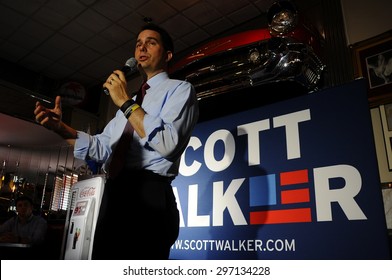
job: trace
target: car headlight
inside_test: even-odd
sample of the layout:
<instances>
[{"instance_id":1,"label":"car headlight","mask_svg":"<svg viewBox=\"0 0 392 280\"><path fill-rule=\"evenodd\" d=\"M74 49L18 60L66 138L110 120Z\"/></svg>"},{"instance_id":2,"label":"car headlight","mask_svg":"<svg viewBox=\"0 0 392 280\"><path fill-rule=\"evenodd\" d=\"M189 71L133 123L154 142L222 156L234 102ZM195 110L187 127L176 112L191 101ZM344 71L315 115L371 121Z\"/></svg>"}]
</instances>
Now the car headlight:
<instances>
[{"instance_id":1,"label":"car headlight","mask_svg":"<svg viewBox=\"0 0 392 280\"><path fill-rule=\"evenodd\" d=\"M260 62L261 58L260 52L256 49L252 49L249 53L248 59L251 63L256 64Z\"/></svg>"},{"instance_id":2,"label":"car headlight","mask_svg":"<svg viewBox=\"0 0 392 280\"><path fill-rule=\"evenodd\" d=\"M294 29L297 24L298 20L298 15L297 10L294 5L294 4L289 1L278 1L273 4L270 8L267 15L268 19L268 23L271 35L283 35L289 32Z\"/></svg>"}]
</instances>

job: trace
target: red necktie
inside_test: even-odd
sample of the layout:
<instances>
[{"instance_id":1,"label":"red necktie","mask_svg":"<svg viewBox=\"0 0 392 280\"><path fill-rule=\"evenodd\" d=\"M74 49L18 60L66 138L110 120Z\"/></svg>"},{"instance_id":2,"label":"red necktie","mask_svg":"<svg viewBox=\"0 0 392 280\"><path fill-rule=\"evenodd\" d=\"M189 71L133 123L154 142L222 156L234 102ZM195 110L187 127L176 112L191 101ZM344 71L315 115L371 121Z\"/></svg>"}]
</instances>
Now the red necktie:
<instances>
[{"instance_id":1,"label":"red necktie","mask_svg":"<svg viewBox=\"0 0 392 280\"><path fill-rule=\"evenodd\" d=\"M117 144L114 149L112 158L109 164L108 173L109 171L109 178L113 178L117 177L120 172L123 168L125 163L125 157L130 146L133 136L134 129L128 120L125 126L124 130ZM137 104L141 105L147 89L150 87L145 81L142 86L137 95L136 100Z\"/></svg>"},{"instance_id":2,"label":"red necktie","mask_svg":"<svg viewBox=\"0 0 392 280\"><path fill-rule=\"evenodd\" d=\"M141 89L138 93L136 99L136 103L140 105L141 107L145 94L146 94L146 90L150 88L150 86L146 83L148 82L144 82L141 87Z\"/></svg>"}]
</instances>

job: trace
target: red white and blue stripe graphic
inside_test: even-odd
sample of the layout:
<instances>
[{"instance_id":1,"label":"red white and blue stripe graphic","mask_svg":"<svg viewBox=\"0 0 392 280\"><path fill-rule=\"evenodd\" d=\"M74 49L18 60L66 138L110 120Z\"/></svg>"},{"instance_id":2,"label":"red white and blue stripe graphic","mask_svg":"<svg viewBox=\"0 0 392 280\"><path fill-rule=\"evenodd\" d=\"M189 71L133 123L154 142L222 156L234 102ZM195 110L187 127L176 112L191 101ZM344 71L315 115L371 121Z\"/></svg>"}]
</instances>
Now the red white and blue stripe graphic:
<instances>
[{"instance_id":1,"label":"red white and blue stripe graphic","mask_svg":"<svg viewBox=\"0 0 392 280\"><path fill-rule=\"evenodd\" d=\"M275 174L271 174L263 176L251 177L250 180L250 207L279 205L283 209L275 209L250 212L250 224L275 224L290 223L311 222L311 207L296 207L300 203L310 203L310 196L309 187L304 187L303 184L309 183L309 178L307 169L293 171L280 173L279 177L280 185L277 187ZM278 204L278 196L280 200Z\"/></svg>"}]
</instances>

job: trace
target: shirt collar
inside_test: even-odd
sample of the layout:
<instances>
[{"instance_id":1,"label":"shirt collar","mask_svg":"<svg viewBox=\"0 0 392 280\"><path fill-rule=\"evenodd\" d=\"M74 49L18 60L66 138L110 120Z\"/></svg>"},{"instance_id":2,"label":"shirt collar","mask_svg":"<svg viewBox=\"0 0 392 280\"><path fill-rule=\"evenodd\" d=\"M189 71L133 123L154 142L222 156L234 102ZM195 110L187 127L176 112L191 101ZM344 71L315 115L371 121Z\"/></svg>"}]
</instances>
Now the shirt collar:
<instances>
[{"instance_id":1,"label":"shirt collar","mask_svg":"<svg viewBox=\"0 0 392 280\"><path fill-rule=\"evenodd\" d=\"M148 80L147 79L147 84L152 88L157 85L158 85L164 81L165 80L169 79L168 73L166 72L162 72L160 73L159 73Z\"/></svg>"}]
</instances>

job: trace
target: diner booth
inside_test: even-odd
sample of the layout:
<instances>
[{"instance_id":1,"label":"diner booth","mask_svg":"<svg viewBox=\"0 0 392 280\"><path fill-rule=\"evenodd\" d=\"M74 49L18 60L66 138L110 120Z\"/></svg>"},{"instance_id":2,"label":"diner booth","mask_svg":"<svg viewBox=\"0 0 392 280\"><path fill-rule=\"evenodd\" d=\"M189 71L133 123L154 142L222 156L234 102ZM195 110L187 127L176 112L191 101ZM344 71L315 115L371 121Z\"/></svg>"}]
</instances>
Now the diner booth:
<instances>
[{"instance_id":1,"label":"diner booth","mask_svg":"<svg viewBox=\"0 0 392 280\"><path fill-rule=\"evenodd\" d=\"M72 187L78 180L82 180L91 176L86 173L86 166L73 159L71 148L64 144L56 145L27 147L15 145L0 146L0 154L3 159L0 184L0 221L1 223L15 215L15 199L22 194L32 198L34 205L34 215L40 215L46 219L48 224L48 228L46 238L44 244L38 248L33 248L25 244L18 244L0 243L0 255L2 259L60 259L62 250L66 216L69 206L70 191ZM41 130L37 125L37 134ZM23 124L23 120L16 120L19 122Z\"/></svg>"}]
</instances>

